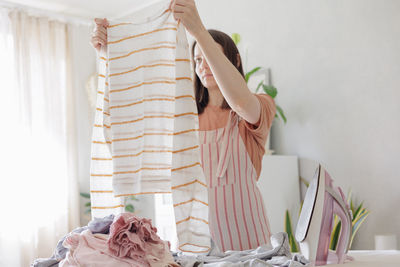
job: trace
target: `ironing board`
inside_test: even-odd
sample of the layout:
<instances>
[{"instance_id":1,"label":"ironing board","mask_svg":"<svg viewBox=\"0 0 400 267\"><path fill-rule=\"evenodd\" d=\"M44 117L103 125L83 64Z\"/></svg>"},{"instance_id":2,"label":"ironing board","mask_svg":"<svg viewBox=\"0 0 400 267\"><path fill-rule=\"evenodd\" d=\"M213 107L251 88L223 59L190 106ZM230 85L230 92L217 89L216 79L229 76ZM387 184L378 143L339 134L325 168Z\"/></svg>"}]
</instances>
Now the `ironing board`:
<instances>
[{"instance_id":1,"label":"ironing board","mask_svg":"<svg viewBox=\"0 0 400 267\"><path fill-rule=\"evenodd\" d=\"M325 265L323 266L336 267L400 267L400 250L350 250L347 254L355 258L355 260L351 262L347 262L343 265L336 264L332 265Z\"/></svg>"}]
</instances>

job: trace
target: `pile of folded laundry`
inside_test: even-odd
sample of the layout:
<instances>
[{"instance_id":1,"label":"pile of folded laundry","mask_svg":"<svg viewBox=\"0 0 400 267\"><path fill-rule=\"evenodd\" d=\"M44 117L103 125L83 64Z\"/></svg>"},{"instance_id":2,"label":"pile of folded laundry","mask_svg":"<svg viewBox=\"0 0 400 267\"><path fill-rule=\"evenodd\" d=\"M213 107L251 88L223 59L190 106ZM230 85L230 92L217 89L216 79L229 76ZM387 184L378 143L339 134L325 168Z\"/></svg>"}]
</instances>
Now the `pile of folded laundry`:
<instances>
[{"instance_id":1,"label":"pile of folded laundry","mask_svg":"<svg viewBox=\"0 0 400 267\"><path fill-rule=\"evenodd\" d=\"M140 218L131 213L123 213L115 217L111 215L103 218L91 220L88 225L74 230L65 236L59 241L52 257L45 259L36 259L31 266L36 267L49 267L58 266L62 267L73 266L116 266L121 267L125 266L142 267L173 267L180 266L175 261L170 251L170 245L168 241L161 240L157 233L157 229L151 225L151 219Z\"/></svg>"},{"instance_id":2,"label":"pile of folded laundry","mask_svg":"<svg viewBox=\"0 0 400 267\"><path fill-rule=\"evenodd\" d=\"M102 218L97 218L89 222L87 226L75 229L60 240L51 258L37 259L30 265L34 267L75 267L79 266L86 267L123 267L127 266L134 267L253 267L299 267L308 266L309 262L300 254L292 254L290 251L288 237L284 232L273 234L269 243L254 249L242 251L231 251L221 252L212 241L212 250L206 255L197 255L178 252L171 252L169 242L161 240L157 233L157 229L151 225L151 219L141 218L132 213L122 213L116 216L112 215Z\"/></svg>"}]
</instances>

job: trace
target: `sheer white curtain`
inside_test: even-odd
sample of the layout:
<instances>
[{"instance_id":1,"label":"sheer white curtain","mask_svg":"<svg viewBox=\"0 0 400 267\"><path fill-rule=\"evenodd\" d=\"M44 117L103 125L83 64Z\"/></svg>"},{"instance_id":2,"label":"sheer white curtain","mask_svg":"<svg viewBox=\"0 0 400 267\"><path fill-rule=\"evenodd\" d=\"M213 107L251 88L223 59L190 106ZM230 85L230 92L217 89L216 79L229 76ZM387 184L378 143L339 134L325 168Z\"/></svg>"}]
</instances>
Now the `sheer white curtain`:
<instances>
[{"instance_id":1,"label":"sheer white curtain","mask_svg":"<svg viewBox=\"0 0 400 267\"><path fill-rule=\"evenodd\" d=\"M61 236L79 225L79 195L76 164L75 121L71 80L70 52L68 38L68 24L29 15L22 11L0 8L0 58L1 96L0 109L1 141L0 208L1 213L0 226L0 266L28 266L35 257L50 257L57 242Z\"/></svg>"}]
</instances>

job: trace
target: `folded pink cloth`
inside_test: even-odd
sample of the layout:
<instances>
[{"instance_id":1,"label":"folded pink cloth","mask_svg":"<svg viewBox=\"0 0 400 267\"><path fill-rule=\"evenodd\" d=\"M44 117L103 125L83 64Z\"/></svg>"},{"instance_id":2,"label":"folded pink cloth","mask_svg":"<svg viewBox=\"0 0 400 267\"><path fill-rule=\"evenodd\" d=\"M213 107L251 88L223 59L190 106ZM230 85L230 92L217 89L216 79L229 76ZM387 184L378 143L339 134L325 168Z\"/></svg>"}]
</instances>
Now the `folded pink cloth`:
<instances>
[{"instance_id":1,"label":"folded pink cloth","mask_svg":"<svg viewBox=\"0 0 400 267\"><path fill-rule=\"evenodd\" d=\"M159 259L163 259L165 251L165 244L156 233L157 229L151 225L151 220L149 219L138 217L131 213L122 213L117 217L115 218L113 223L110 228L110 235L107 242L110 253L118 257L128 257L140 262L147 263L148 267L147 255L151 255Z\"/></svg>"},{"instance_id":2,"label":"folded pink cloth","mask_svg":"<svg viewBox=\"0 0 400 267\"><path fill-rule=\"evenodd\" d=\"M158 258L150 254L146 254L144 258L140 259L140 261L127 257L120 258L110 254L107 243L109 236L104 234L92 234L90 230L86 230L81 233L73 233L63 242L63 246L69 249L65 259L64 259L59 263L59 267L71 267L84 266L88 267L92 266L101 267L174 267L181 267L176 263L175 263L172 255L169 250L169 246L167 241L163 241L165 250L164 257L162 258ZM159 246L159 244L148 243L148 247Z\"/></svg>"},{"instance_id":3,"label":"folded pink cloth","mask_svg":"<svg viewBox=\"0 0 400 267\"><path fill-rule=\"evenodd\" d=\"M86 230L81 233L74 233L67 237L63 243L63 246L69 249L65 259L60 262L58 266L63 267L91 266L102 267L142 267L146 266L157 267L154 265L149 265L147 260L145 264L142 263L129 258L122 258L116 257L108 252L107 239L108 241L108 235L102 234L92 234L90 230ZM163 266L168 266L168 263Z\"/></svg>"}]
</instances>

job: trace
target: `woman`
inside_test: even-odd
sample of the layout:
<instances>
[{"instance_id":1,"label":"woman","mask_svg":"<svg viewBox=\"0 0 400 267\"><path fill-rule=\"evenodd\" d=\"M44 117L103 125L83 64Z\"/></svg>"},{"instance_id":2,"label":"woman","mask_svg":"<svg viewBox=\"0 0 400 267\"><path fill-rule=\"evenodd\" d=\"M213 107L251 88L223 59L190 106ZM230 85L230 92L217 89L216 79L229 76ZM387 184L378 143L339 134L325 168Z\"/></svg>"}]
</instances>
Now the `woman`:
<instances>
[{"instance_id":1,"label":"woman","mask_svg":"<svg viewBox=\"0 0 400 267\"><path fill-rule=\"evenodd\" d=\"M273 99L265 94L255 95L249 89L245 81L241 60L237 47L229 36L219 31L213 30L206 30L199 16L194 0L175 0L170 3L175 19L181 21L189 33L194 37L195 41L192 47L192 57L196 76L195 83L195 94L199 117L199 130L201 158L201 163L208 183L209 213L209 226L213 241L222 251L231 250L244 250L256 248L260 245L269 243L269 239L271 234L268 219L261 196L256 183L260 174L262 158L265 152L264 148L270 127L276 111ZM98 50L106 44L106 27L109 23L105 20L95 19L97 25L92 38L92 44Z\"/></svg>"}]
</instances>

